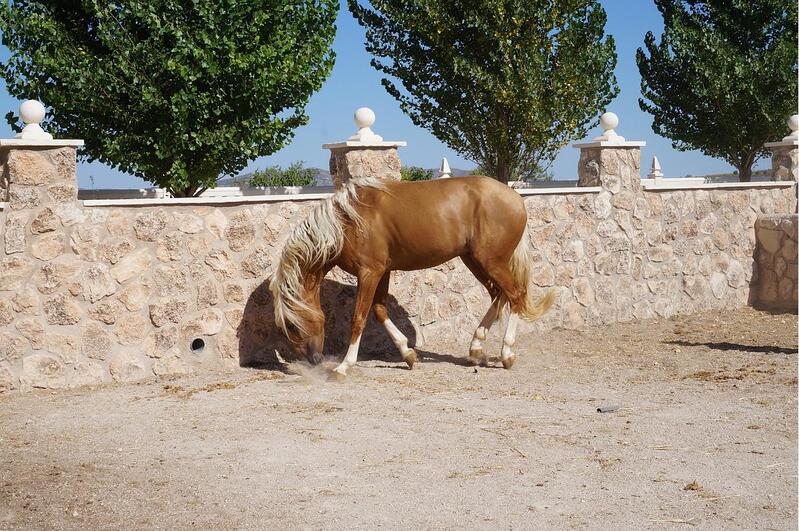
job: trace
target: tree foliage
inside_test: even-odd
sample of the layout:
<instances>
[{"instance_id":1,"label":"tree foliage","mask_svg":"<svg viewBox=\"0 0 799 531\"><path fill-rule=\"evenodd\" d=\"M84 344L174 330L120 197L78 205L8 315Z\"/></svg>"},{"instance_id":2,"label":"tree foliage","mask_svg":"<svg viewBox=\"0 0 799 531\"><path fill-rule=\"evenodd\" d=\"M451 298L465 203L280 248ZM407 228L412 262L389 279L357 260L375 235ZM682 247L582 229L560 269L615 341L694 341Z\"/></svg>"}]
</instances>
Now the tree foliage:
<instances>
[{"instance_id":1,"label":"tree foliage","mask_svg":"<svg viewBox=\"0 0 799 531\"><path fill-rule=\"evenodd\" d=\"M414 181L431 180L433 177L433 171L431 170L416 166L405 166L401 168L401 180L406 181Z\"/></svg>"},{"instance_id":2,"label":"tree foliage","mask_svg":"<svg viewBox=\"0 0 799 531\"><path fill-rule=\"evenodd\" d=\"M304 168L302 161L292 163L289 167L285 169L278 166L270 166L263 170L255 172L249 180L249 185L256 187L289 186L308 186L313 185L316 181L317 170L310 168Z\"/></svg>"},{"instance_id":3,"label":"tree foliage","mask_svg":"<svg viewBox=\"0 0 799 531\"><path fill-rule=\"evenodd\" d=\"M294 129L308 121L303 107L329 74L335 58L331 49L339 0L133 0L110 2L103 0L15 0L0 9L2 41L12 54L1 70L10 94L19 98L37 98L53 109L47 125L56 136L85 139L84 159L100 161L171 190L176 195L192 195L214 185L218 177L237 173L251 159L278 151L292 137ZM12 114L6 118L16 127L17 119Z\"/></svg>"},{"instance_id":4,"label":"tree foliage","mask_svg":"<svg viewBox=\"0 0 799 531\"><path fill-rule=\"evenodd\" d=\"M523 176L516 172L510 173L509 182L524 181L550 181L554 180L554 176L548 168L533 167ZM478 176L491 176L496 177L491 174L492 170L481 165L479 165L469 173Z\"/></svg>"},{"instance_id":5,"label":"tree foliage","mask_svg":"<svg viewBox=\"0 0 799 531\"><path fill-rule=\"evenodd\" d=\"M658 134L672 139L675 148L681 150L698 149L710 156L722 158L738 169L740 181L750 181L752 164L765 153L763 143L784 137L787 117L797 111L797 9L795 3L782 0L654 0L664 19L665 30L658 44L650 31L645 38L645 49L638 49L637 61L642 80L641 85L643 98L639 100L640 107L654 116L652 128Z\"/></svg>"},{"instance_id":6,"label":"tree foliage","mask_svg":"<svg viewBox=\"0 0 799 531\"><path fill-rule=\"evenodd\" d=\"M366 30L366 50L373 55L372 66L387 76L381 82L417 126L424 127L457 152L489 169L503 183L515 172L525 177L535 168L546 167L564 145L574 138L581 137L596 123L596 118L618 92L613 70L616 63L614 40L604 36L606 14L597 0L372 0L369 6L348 0L351 12Z\"/></svg>"}]
</instances>

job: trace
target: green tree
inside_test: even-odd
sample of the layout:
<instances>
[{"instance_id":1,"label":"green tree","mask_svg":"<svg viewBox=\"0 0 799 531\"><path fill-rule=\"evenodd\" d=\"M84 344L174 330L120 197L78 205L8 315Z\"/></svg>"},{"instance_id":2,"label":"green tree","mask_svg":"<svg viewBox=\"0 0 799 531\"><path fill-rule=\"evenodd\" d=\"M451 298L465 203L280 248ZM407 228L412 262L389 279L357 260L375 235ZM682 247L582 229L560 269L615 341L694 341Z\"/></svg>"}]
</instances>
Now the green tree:
<instances>
[{"instance_id":1,"label":"green tree","mask_svg":"<svg viewBox=\"0 0 799 531\"><path fill-rule=\"evenodd\" d=\"M278 166L271 166L261 171L256 171L249 180L249 185L256 187L289 186L308 186L314 184L316 179L316 171L312 168L304 168L302 162L295 162L285 169Z\"/></svg>"},{"instance_id":2,"label":"green tree","mask_svg":"<svg viewBox=\"0 0 799 531\"><path fill-rule=\"evenodd\" d=\"M0 72L12 97L40 99L53 110L47 125L56 136L85 139L84 160L97 160L171 190L177 196L193 196L214 185L219 177L237 173L252 159L276 152L292 138L294 129L308 122L304 109L311 94L318 90L330 72L335 58L331 49L339 0L128 0L120 3L103 0L15 0L0 8L1 41L12 53ZM11 112L7 118L17 129L17 119Z\"/></svg>"},{"instance_id":3,"label":"green tree","mask_svg":"<svg viewBox=\"0 0 799 531\"><path fill-rule=\"evenodd\" d=\"M525 176L521 176L518 172L514 172L509 176L509 181L529 181L533 180L542 181L551 181L555 178L548 167L535 167L529 169ZM491 170L481 165L479 165L469 173L472 175L491 176Z\"/></svg>"},{"instance_id":4,"label":"green tree","mask_svg":"<svg viewBox=\"0 0 799 531\"><path fill-rule=\"evenodd\" d=\"M597 0L371 0L371 7L348 0L349 9L366 31L366 50L373 55L372 66L387 76L381 82L416 125L426 128L452 149L488 169L490 174L505 183L514 172L524 176L553 160L559 150L571 140L583 136L618 92L613 70L617 61L612 37L604 37L606 14Z\"/></svg>"},{"instance_id":5,"label":"green tree","mask_svg":"<svg viewBox=\"0 0 799 531\"><path fill-rule=\"evenodd\" d=\"M429 180L433 178L433 171L416 166L401 167L401 180L406 181L414 181Z\"/></svg>"},{"instance_id":6,"label":"green tree","mask_svg":"<svg viewBox=\"0 0 799 531\"><path fill-rule=\"evenodd\" d=\"M765 154L764 143L784 136L786 118L797 110L797 10L795 2L780 0L654 0L664 19L665 29L658 44L650 31L645 38L645 48L637 51L637 63L642 78L640 108L653 116L652 127L655 133L672 139L674 147L679 150L697 149L710 156L724 159L737 168L740 181L750 181L753 162Z\"/></svg>"}]
</instances>

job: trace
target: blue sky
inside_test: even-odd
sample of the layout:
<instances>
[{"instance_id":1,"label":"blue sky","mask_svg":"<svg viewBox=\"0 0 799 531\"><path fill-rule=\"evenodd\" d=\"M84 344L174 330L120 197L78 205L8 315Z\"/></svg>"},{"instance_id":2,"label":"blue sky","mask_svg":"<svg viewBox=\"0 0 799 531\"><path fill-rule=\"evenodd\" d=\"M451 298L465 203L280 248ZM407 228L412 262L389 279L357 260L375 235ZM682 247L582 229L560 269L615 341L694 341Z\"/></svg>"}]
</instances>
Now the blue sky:
<instances>
[{"instance_id":1,"label":"blue sky","mask_svg":"<svg viewBox=\"0 0 799 531\"><path fill-rule=\"evenodd\" d=\"M377 118L373 129L387 140L405 140L409 146L399 149L403 164L436 168L445 155L453 168L472 169L476 164L457 155L425 130L415 126L400 110L394 99L388 95L380 84L380 78L369 64L370 57L364 50L364 33L346 9L346 2L342 2L342 10L337 20L338 30L334 45L337 58L332 74L320 91L312 97L307 108L309 124L297 130L293 142L278 153L252 161L244 172L274 164L286 166L295 161L304 161L306 165L327 168L329 152L320 148L323 143L343 140L355 132L352 116L356 107L367 106L374 110ZM663 30L662 20L653 2L649 0L602 0L608 15L606 33L614 36L618 57L616 72L620 93L607 109L616 113L621 120L617 132L629 140L643 140L647 143L642 152L642 174L646 173L652 156L657 154L666 176L698 175L731 171L731 166L721 160L709 158L698 152L680 152L672 148L670 140L656 135L651 131L651 117L639 109L640 79L635 60L636 49L642 46L644 35L650 30L658 34ZM146 186L142 181L98 163L80 165L78 171L79 183L82 188L120 188ZM567 145L561 151L551 168L556 180L576 179L578 150ZM19 102L7 94L4 85L0 93L0 116L18 108ZM0 127L0 135L7 138L13 134L4 120ZM755 168L765 168L770 164L768 160L760 160ZM8 49L1 48L0 59L8 58ZM588 133L589 139L601 133L598 129Z\"/></svg>"}]
</instances>

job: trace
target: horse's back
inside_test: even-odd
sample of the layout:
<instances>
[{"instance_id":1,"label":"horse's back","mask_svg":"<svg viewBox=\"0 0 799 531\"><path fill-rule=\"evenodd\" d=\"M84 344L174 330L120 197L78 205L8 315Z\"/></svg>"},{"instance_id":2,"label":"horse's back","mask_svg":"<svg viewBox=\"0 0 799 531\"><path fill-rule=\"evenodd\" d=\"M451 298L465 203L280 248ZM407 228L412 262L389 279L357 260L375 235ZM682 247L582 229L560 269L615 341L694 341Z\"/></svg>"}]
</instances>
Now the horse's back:
<instances>
[{"instance_id":1,"label":"horse's back","mask_svg":"<svg viewBox=\"0 0 799 531\"><path fill-rule=\"evenodd\" d=\"M452 178L410 182L402 182L392 181L387 187L390 197L382 197L382 204L392 202L406 213L416 213L427 216L431 221L436 219L439 212L447 216L456 211L459 218L470 217L475 220L487 221L501 218L502 223L527 221L523 198L515 190L492 178L483 176L464 176Z\"/></svg>"},{"instance_id":2,"label":"horse's back","mask_svg":"<svg viewBox=\"0 0 799 531\"><path fill-rule=\"evenodd\" d=\"M524 209L522 198L516 191L504 184L492 178L483 176L464 176L451 178L409 182L405 181L386 181L385 186L391 197L391 201L403 208L424 209L439 209L447 206L447 203L460 203L461 207L482 206L486 208L495 208L508 207L514 210Z\"/></svg>"},{"instance_id":3,"label":"horse's back","mask_svg":"<svg viewBox=\"0 0 799 531\"><path fill-rule=\"evenodd\" d=\"M389 189L406 190L423 190L426 192L462 189L476 190L482 193L504 194L510 191L511 195L519 195L513 189L491 177L474 175L465 176L416 181L383 181Z\"/></svg>"}]
</instances>

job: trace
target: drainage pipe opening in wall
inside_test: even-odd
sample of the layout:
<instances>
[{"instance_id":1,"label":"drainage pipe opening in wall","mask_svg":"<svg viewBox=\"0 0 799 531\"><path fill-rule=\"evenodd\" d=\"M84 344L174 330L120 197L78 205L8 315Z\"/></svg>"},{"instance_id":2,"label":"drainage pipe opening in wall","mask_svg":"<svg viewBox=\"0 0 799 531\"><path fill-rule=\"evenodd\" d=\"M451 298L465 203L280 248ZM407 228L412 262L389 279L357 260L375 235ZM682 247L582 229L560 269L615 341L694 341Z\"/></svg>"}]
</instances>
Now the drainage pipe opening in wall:
<instances>
[{"instance_id":1,"label":"drainage pipe opening in wall","mask_svg":"<svg viewBox=\"0 0 799 531\"><path fill-rule=\"evenodd\" d=\"M205 344L204 340L200 338L197 338L192 341L191 346L191 351L197 353L201 352L204 350Z\"/></svg>"}]
</instances>

